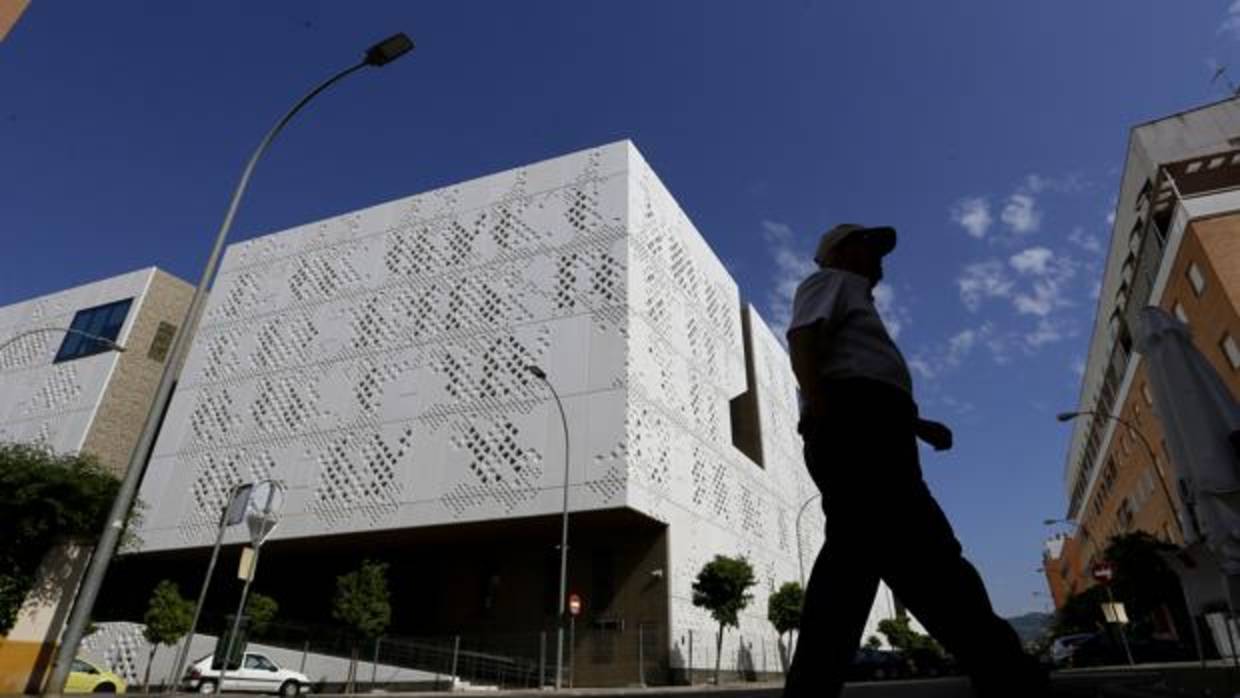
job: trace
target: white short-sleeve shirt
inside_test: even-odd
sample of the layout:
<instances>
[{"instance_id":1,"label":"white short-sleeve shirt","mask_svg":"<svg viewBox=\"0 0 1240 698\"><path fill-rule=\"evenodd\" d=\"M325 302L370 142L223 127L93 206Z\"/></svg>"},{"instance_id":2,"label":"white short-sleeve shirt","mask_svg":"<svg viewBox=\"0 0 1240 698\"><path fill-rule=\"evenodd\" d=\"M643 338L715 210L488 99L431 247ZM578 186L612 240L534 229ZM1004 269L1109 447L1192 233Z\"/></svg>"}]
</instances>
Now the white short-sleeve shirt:
<instances>
[{"instance_id":1,"label":"white short-sleeve shirt","mask_svg":"<svg viewBox=\"0 0 1240 698\"><path fill-rule=\"evenodd\" d=\"M887 331L873 303L869 280L855 273L833 268L823 268L806 278L796 290L788 332L820 322L825 323L820 329L829 339L824 343L825 353L816 359L821 377L825 380L848 378L864 378L877 380L896 386L912 395L912 379L904 358Z\"/></svg>"}]
</instances>

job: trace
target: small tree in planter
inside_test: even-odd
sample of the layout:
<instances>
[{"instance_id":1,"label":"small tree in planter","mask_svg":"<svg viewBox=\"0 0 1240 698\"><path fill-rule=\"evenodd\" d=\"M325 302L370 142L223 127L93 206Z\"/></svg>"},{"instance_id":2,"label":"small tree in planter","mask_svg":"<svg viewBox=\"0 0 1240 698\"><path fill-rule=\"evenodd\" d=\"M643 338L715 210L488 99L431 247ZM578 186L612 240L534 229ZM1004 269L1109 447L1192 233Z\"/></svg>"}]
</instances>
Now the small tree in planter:
<instances>
[{"instance_id":1,"label":"small tree in planter","mask_svg":"<svg viewBox=\"0 0 1240 698\"><path fill-rule=\"evenodd\" d=\"M716 653L715 684L719 685L723 634L727 626L739 627L738 615L752 600L752 595L747 591L756 584L752 565L742 556L737 557L717 556L702 568L692 586L694 605L706 609L719 624Z\"/></svg>"},{"instance_id":2,"label":"small tree in planter","mask_svg":"<svg viewBox=\"0 0 1240 698\"><path fill-rule=\"evenodd\" d=\"M359 652L359 641L377 639L390 624L391 614L390 596L386 576L387 564L365 560L359 570L337 577L337 590L332 612L333 618L345 624L349 628L352 647L346 692L350 693L354 691Z\"/></svg>"},{"instance_id":3,"label":"small tree in planter","mask_svg":"<svg viewBox=\"0 0 1240 698\"><path fill-rule=\"evenodd\" d=\"M257 593L251 593L246 602L245 614L248 619L250 634L255 637L260 637L266 633L271 623L278 612L279 605L272 597Z\"/></svg>"},{"instance_id":4,"label":"small tree in planter","mask_svg":"<svg viewBox=\"0 0 1240 698\"><path fill-rule=\"evenodd\" d=\"M163 580L156 586L143 619L145 627L142 633L151 646L143 682L144 689L150 693L150 671L157 651L160 645L173 645L188 633L190 627L195 606L193 601L181 597L177 585L169 580Z\"/></svg>"}]
</instances>

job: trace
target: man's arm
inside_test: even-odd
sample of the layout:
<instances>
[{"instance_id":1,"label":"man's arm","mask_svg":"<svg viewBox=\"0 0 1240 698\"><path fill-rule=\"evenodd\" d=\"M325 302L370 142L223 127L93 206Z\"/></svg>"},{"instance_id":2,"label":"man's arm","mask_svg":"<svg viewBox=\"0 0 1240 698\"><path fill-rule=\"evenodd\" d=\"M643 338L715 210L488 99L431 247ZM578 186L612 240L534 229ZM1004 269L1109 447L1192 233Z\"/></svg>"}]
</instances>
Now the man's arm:
<instances>
[{"instance_id":1,"label":"man's arm","mask_svg":"<svg viewBox=\"0 0 1240 698\"><path fill-rule=\"evenodd\" d=\"M815 361L821 339L821 321L806 326L802 326L790 331L788 336L790 357L793 371L800 386L801 394L810 415L821 414L824 399Z\"/></svg>"}]
</instances>

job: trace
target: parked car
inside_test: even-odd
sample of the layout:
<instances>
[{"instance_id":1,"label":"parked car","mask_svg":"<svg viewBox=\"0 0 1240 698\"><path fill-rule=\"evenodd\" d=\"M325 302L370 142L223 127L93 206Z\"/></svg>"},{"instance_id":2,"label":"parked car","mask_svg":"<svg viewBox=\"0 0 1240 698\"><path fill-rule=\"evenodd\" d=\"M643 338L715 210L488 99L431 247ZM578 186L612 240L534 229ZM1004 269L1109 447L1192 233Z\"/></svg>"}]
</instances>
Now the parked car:
<instances>
[{"instance_id":1,"label":"parked car","mask_svg":"<svg viewBox=\"0 0 1240 698\"><path fill-rule=\"evenodd\" d=\"M223 692L272 693L287 697L310 691L310 681L307 676L298 672L280 668L265 655L247 652L239 666L229 667L224 680ZM197 661L191 666L182 684L189 690L201 693L214 693L220 691L219 681L220 667L213 663L213 656L207 656Z\"/></svg>"},{"instance_id":2,"label":"parked car","mask_svg":"<svg viewBox=\"0 0 1240 698\"><path fill-rule=\"evenodd\" d=\"M1124 665L1128 663L1128 656L1122 643L1105 632L1099 632L1077 644L1066 665L1073 667ZM1127 643L1134 662L1139 664L1165 662L1188 661L1195 657L1192 650L1175 641L1137 638L1129 638Z\"/></svg>"},{"instance_id":3,"label":"parked car","mask_svg":"<svg viewBox=\"0 0 1240 698\"><path fill-rule=\"evenodd\" d=\"M908 661L901 653L895 651L874 649L869 647L862 647L858 651L850 668L849 680L858 681L869 681L908 677L911 673Z\"/></svg>"},{"instance_id":4,"label":"parked car","mask_svg":"<svg viewBox=\"0 0 1240 698\"><path fill-rule=\"evenodd\" d=\"M1077 647L1083 642L1093 637L1095 633L1076 633L1055 638L1050 644L1049 653L1052 664L1057 667L1067 666Z\"/></svg>"},{"instance_id":5,"label":"parked car","mask_svg":"<svg viewBox=\"0 0 1240 698\"><path fill-rule=\"evenodd\" d=\"M65 686L65 693L124 693L127 687L125 682L118 675L87 660L77 658L73 660Z\"/></svg>"}]
</instances>

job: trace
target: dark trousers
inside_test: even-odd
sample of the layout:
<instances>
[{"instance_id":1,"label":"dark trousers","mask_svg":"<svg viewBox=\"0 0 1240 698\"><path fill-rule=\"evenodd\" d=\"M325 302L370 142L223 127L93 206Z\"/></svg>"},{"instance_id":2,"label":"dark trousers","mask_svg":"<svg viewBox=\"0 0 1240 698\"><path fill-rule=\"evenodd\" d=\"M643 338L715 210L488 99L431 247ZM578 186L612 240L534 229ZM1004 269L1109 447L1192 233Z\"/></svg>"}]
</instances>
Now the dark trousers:
<instances>
[{"instance_id":1,"label":"dark trousers","mask_svg":"<svg viewBox=\"0 0 1240 698\"><path fill-rule=\"evenodd\" d=\"M969 673L979 696L1038 695L1030 665L1011 626L994 614L980 575L966 559L946 517L923 481L915 435L916 405L904 391L870 380L834 381L827 386L828 408L816 420L802 419L807 469L820 489L826 518L826 541L808 580L799 638L783 696L787 698L833 698L839 695L848 668L855 656L881 578L906 607Z\"/></svg>"}]
</instances>

